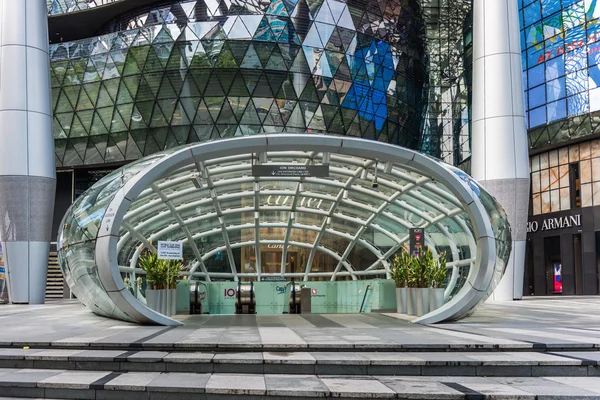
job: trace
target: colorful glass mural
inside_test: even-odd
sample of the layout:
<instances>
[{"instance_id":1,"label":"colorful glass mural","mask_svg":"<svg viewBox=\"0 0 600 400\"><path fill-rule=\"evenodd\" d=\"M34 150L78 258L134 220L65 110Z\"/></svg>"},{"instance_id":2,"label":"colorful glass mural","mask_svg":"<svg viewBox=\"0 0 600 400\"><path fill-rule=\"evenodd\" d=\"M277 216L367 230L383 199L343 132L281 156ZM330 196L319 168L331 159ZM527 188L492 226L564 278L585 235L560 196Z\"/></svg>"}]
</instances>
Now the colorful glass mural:
<instances>
[{"instance_id":1,"label":"colorful glass mural","mask_svg":"<svg viewBox=\"0 0 600 400\"><path fill-rule=\"evenodd\" d=\"M583 116L572 123L553 130L539 129L530 133L530 145L534 148L588 134L597 129L593 122L588 120L584 115L600 110L600 68L598 64L600 60L600 7L597 0L583 0L579 1L567 0L519 0L521 20L521 32L523 75L525 94L524 100L530 129L565 120L575 116Z\"/></svg>"}]
</instances>

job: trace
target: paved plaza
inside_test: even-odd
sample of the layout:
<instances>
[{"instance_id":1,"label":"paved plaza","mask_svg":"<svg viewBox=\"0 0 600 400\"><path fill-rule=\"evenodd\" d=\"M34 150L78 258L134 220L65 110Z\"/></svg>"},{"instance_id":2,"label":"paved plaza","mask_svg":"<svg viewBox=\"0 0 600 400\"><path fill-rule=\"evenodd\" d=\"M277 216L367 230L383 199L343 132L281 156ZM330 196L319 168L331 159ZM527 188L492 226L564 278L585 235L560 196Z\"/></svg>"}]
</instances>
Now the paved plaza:
<instances>
[{"instance_id":1,"label":"paved plaza","mask_svg":"<svg viewBox=\"0 0 600 400\"><path fill-rule=\"evenodd\" d=\"M95 316L76 301L61 301L39 306L4 305L0 310L0 400L11 398L141 399L145 400L220 399L398 398L403 399L524 399L529 400L600 399L600 317L597 312L600 298L592 297L526 299L518 302L485 304L470 317L455 323L425 326L412 324L397 314L277 315L209 315L177 316L185 324L179 327L141 326Z\"/></svg>"},{"instance_id":2,"label":"paved plaza","mask_svg":"<svg viewBox=\"0 0 600 400\"><path fill-rule=\"evenodd\" d=\"M418 348L427 349L468 348L491 349L498 348L523 350L544 348L557 349L586 349L600 346L600 297L564 297L560 298L533 298L515 302L485 304L470 317L454 323L424 326L408 323L395 314L277 315L209 315L177 316L185 324L180 327L142 326L104 318L93 314L75 300L54 302L40 306L0 305L0 346L16 345L47 346L137 347L159 348L224 348L265 349L286 347L324 349L405 349Z\"/></svg>"}]
</instances>

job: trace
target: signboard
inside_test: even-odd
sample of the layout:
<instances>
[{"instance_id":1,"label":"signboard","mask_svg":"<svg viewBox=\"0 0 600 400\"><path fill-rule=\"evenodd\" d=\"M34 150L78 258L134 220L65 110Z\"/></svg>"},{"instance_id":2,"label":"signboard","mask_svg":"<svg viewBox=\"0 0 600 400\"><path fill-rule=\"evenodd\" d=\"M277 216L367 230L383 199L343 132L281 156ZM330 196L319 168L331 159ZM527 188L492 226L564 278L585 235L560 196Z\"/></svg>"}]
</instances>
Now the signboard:
<instances>
[{"instance_id":1,"label":"signboard","mask_svg":"<svg viewBox=\"0 0 600 400\"><path fill-rule=\"evenodd\" d=\"M527 224L527 233L534 233L540 231L545 231L568 228L579 227L581 226L581 214L576 215L560 217L546 218L540 222L536 221L529 221Z\"/></svg>"},{"instance_id":2,"label":"signboard","mask_svg":"<svg viewBox=\"0 0 600 400\"><path fill-rule=\"evenodd\" d=\"M282 164L266 164L264 165L252 165L252 175L256 177L329 177L329 164L321 165Z\"/></svg>"},{"instance_id":3,"label":"signboard","mask_svg":"<svg viewBox=\"0 0 600 400\"><path fill-rule=\"evenodd\" d=\"M183 242L167 241L158 241L157 253L159 259L172 260L179 260L183 259Z\"/></svg>"},{"instance_id":4,"label":"signboard","mask_svg":"<svg viewBox=\"0 0 600 400\"><path fill-rule=\"evenodd\" d=\"M409 232L410 240L410 254L414 254L418 253L418 249L424 247L425 237L425 231L421 228L411 228Z\"/></svg>"},{"instance_id":5,"label":"signboard","mask_svg":"<svg viewBox=\"0 0 600 400\"><path fill-rule=\"evenodd\" d=\"M287 280L282 276L266 276L262 275L260 278L260 281L265 282L284 282Z\"/></svg>"}]
</instances>

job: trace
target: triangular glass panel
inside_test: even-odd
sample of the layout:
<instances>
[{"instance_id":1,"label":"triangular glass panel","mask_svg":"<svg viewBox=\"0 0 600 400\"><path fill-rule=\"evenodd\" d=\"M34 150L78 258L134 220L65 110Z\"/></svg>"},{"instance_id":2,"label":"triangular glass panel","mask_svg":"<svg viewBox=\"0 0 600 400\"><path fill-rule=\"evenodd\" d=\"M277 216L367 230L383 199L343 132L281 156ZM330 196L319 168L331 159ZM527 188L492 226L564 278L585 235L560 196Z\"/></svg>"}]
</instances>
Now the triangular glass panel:
<instances>
[{"instance_id":1,"label":"triangular glass panel","mask_svg":"<svg viewBox=\"0 0 600 400\"><path fill-rule=\"evenodd\" d=\"M171 129L169 129L167 133L165 144L164 148L167 149L174 148L180 145L177 140Z\"/></svg>"},{"instance_id":2,"label":"triangular glass panel","mask_svg":"<svg viewBox=\"0 0 600 400\"><path fill-rule=\"evenodd\" d=\"M121 85L125 85L130 94L132 98L136 98L136 100L139 100L137 96L138 88L140 84L140 80L139 77L135 76L128 76L121 79Z\"/></svg>"},{"instance_id":3,"label":"triangular glass panel","mask_svg":"<svg viewBox=\"0 0 600 400\"><path fill-rule=\"evenodd\" d=\"M266 73L266 75L270 85L272 93L276 93L280 91L279 90L283 88L283 86L284 82L288 79L288 75L287 74L282 72L271 71L268 73ZM291 87L290 90L291 92Z\"/></svg>"},{"instance_id":4,"label":"triangular glass panel","mask_svg":"<svg viewBox=\"0 0 600 400\"><path fill-rule=\"evenodd\" d=\"M285 105L285 100L278 100L273 102L264 120L264 125L283 126L288 119L284 117L290 114L287 113L280 113L280 106L282 110ZM291 108L297 102L293 101L289 103Z\"/></svg>"},{"instance_id":5,"label":"triangular glass panel","mask_svg":"<svg viewBox=\"0 0 600 400\"><path fill-rule=\"evenodd\" d=\"M163 64L156 52L155 46L152 46L149 51L148 56L146 60L144 68L144 72L155 72L162 71L164 68Z\"/></svg>"},{"instance_id":6,"label":"triangular glass panel","mask_svg":"<svg viewBox=\"0 0 600 400\"><path fill-rule=\"evenodd\" d=\"M191 123L190 119L189 118L180 101L178 101L177 104L172 113L171 126L180 125L190 125Z\"/></svg>"},{"instance_id":7,"label":"triangular glass panel","mask_svg":"<svg viewBox=\"0 0 600 400\"><path fill-rule=\"evenodd\" d=\"M320 131L325 131L326 127L324 121L323 113L322 112L321 107L318 107L314 113L312 114L312 118L310 122L307 127L309 129Z\"/></svg>"},{"instance_id":8,"label":"triangular glass panel","mask_svg":"<svg viewBox=\"0 0 600 400\"><path fill-rule=\"evenodd\" d=\"M102 135L108 133L108 130L104 124L104 123L98 112L99 111L95 111L93 119L93 122L90 128L90 135Z\"/></svg>"},{"instance_id":9,"label":"triangular glass panel","mask_svg":"<svg viewBox=\"0 0 600 400\"><path fill-rule=\"evenodd\" d=\"M286 65L281 54L278 46L275 46L273 51L270 56L269 60L265 66L265 69L272 70L286 71L288 70Z\"/></svg>"},{"instance_id":10,"label":"triangular glass panel","mask_svg":"<svg viewBox=\"0 0 600 400\"><path fill-rule=\"evenodd\" d=\"M286 126L292 127L303 128L306 126L304 119L303 113L300 107L300 102L298 102L290 115L286 124Z\"/></svg>"},{"instance_id":11,"label":"triangular glass panel","mask_svg":"<svg viewBox=\"0 0 600 400\"><path fill-rule=\"evenodd\" d=\"M240 120L241 125L242 124L253 125L258 125L262 122L257 114L255 106L252 100L250 100L242 117Z\"/></svg>"},{"instance_id":12,"label":"triangular glass panel","mask_svg":"<svg viewBox=\"0 0 600 400\"><path fill-rule=\"evenodd\" d=\"M113 114L112 122L110 130L111 134L115 132L120 132L124 131L128 129L127 123L125 122L121 116L118 111L115 110ZM127 119L128 123L129 119Z\"/></svg>"},{"instance_id":13,"label":"triangular glass panel","mask_svg":"<svg viewBox=\"0 0 600 400\"><path fill-rule=\"evenodd\" d=\"M125 155L127 160L134 160L143 157L143 154L141 150L136 143L136 142L133 138L133 136L129 132L127 142L126 153Z\"/></svg>"},{"instance_id":14,"label":"triangular glass panel","mask_svg":"<svg viewBox=\"0 0 600 400\"><path fill-rule=\"evenodd\" d=\"M262 73L262 70L245 70L247 69L239 71L242 76L249 94L252 95L258 83ZM264 83L267 84L266 80Z\"/></svg>"},{"instance_id":15,"label":"triangular glass panel","mask_svg":"<svg viewBox=\"0 0 600 400\"><path fill-rule=\"evenodd\" d=\"M220 97L205 97L204 100L212 118L212 119L216 121L218 117L224 102L228 104L225 100L224 97L218 96Z\"/></svg>"},{"instance_id":16,"label":"triangular glass panel","mask_svg":"<svg viewBox=\"0 0 600 400\"><path fill-rule=\"evenodd\" d=\"M199 126L194 126L189 136L188 141L190 143L207 141L211 138L214 129L213 125L201 125Z\"/></svg>"},{"instance_id":17,"label":"triangular glass panel","mask_svg":"<svg viewBox=\"0 0 600 400\"><path fill-rule=\"evenodd\" d=\"M185 77L185 73L184 69L179 71L169 71L165 73L165 77L167 77L172 87L176 98L181 93L183 84L183 78ZM165 79L164 77L163 80Z\"/></svg>"},{"instance_id":18,"label":"triangular glass panel","mask_svg":"<svg viewBox=\"0 0 600 400\"><path fill-rule=\"evenodd\" d=\"M323 0L306 0L306 2L310 11L311 20L312 19L314 19L318 13L323 3Z\"/></svg>"},{"instance_id":19,"label":"triangular glass panel","mask_svg":"<svg viewBox=\"0 0 600 400\"><path fill-rule=\"evenodd\" d=\"M89 140L87 144L87 147L85 152L85 156L84 163L88 165L104 163L104 160L102 156L92 141L93 140Z\"/></svg>"},{"instance_id":20,"label":"triangular glass panel","mask_svg":"<svg viewBox=\"0 0 600 400\"><path fill-rule=\"evenodd\" d=\"M135 75L140 74L142 70L149 51L149 46L142 46L144 47L131 48L128 53L123 70L122 75L124 76L131 75ZM139 61L137 60L139 56Z\"/></svg>"},{"instance_id":21,"label":"triangular glass panel","mask_svg":"<svg viewBox=\"0 0 600 400\"><path fill-rule=\"evenodd\" d=\"M229 50L230 50L234 58L236 65L241 65L244 59L245 54L246 54L251 43L250 41L243 41L232 41L228 42L229 46Z\"/></svg>"},{"instance_id":22,"label":"triangular glass panel","mask_svg":"<svg viewBox=\"0 0 600 400\"><path fill-rule=\"evenodd\" d=\"M130 93L124 80L125 79L121 80L116 102L118 104L132 103L134 100ZM126 78L130 78L132 77L128 77Z\"/></svg>"},{"instance_id":23,"label":"triangular glass panel","mask_svg":"<svg viewBox=\"0 0 600 400\"><path fill-rule=\"evenodd\" d=\"M124 161L125 159L124 154L126 150L127 132L123 132L115 135L109 135L105 156L105 162L109 162Z\"/></svg>"},{"instance_id":24,"label":"triangular glass panel","mask_svg":"<svg viewBox=\"0 0 600 400\"><path fill-rule=\"evenodd\" d=\"M73 165L82 164L87 146L88 138L72 138L74 139L69 139L69 143L73 146L73 148L77 154L78 157L74 159L74 163L69 163L69 165Z\"/></svg>"},{"instance_id":25,"label":"triangular glass panel","mask_svg":"<svg viewBox=\"0 0 600 400\"><path fill-rule=\"evenodd\" d=\"M84 81L88 82L94 80L99 79L103 76L104 70L106 66L107 60L107 53L103 53L105 54L101 54L90 56L87 67L86 73L84 76Z\"/></svg>"},{"instance_id":26,"label":"triangular glass panel","mask_svg":"<svg viewBox=\"0 0 600 400\"><path fill-rule=\"evenodd\" d=\"M258 98L254 97L252 101L253 101L257 114L261 123L264 122L270 111L271 106L275 102L270 98ZM247 109L250 107L250 103ZM276 113L279 113L278 109Z\"/></svg>"},{"instance_id":27,"label":"triangular glass panel","mask_svg":"<svg viewBox=\"0 0 600 400\"><path fill-rule=\"evenodd\" d=\"M187 76L191 76L196 85L197 88L201 94L205 93L206 88L208 83L210 79L211 70L205 69L199 70L191 70Z\"/></svg>"},{"instance_id":28,"label":"triangular glass panel","mask_svg":"<svg viewBox=\"0 0 600 400\"><path fill-rule=\"evenodd\" d=\"M79 94L81 87L77 86L68 86L63 88L64 97L62 96L58 103L62 106L62 101L66 101L69 103L61 107L59 112L64 111L69 111L74 109L78 101Z\"/></svg>"},{"instance_id":29,"label":"triangular glass panel","mask_svg":"<svg viewBox=\"0 0 600 400\"><path fill-rule=\"evenodd\" d=\"M315 21L326 23L331 25L335 25L337 21L330 11L330 7L328 5L328 1L325 1L323 5L320 8L317 15L316 16Z\"/></svg>"},{"instance_id":30,"label":"triangular glass panel","mask_svg":"<svg viewBox=\"0 0 600 400\"><path fill-rule=\"evenodd\" d=\"M77 113L77 117L78 117L83 127L87 134L89 134L93 120L94 110L88 110L84 111L81 111Z\"/></svg>"},{"instance_id":31,"label":"triangular glass panel","mask_svg":"<svg viewBox=\"0 0 600 400\"><path fill-rule=\"evenodd\" d=\"M287 13L291 16L298 2L298 0L283 0L283 2L286 8Z\"/></svg>"},{"instance_id":32,"label":"triangular glass panel","mask_svg":"<svg viewBox=\"0 0 600 400\"><path fill-rule=\"evenodd\" d=\"M232 110L236 118L236 120L240 120L246 108L249 98L247 97L228 97L227 99Z\"/></svg>"},{"instance_id":33,"label":"triangular glass panel","mask_svg":"<svg viewBox=\"0 0 600 400\"><path fill-rule=\"evenodd\" d=\"M164 43L169 43L174 41L174 38L170 35L168 30L163 26L159 33L154 37L152 42L153 44Z\"/></svg>"},{"instance_id":34,"label":"triangular glass panel","mask_svg":"<svg viewBox=\"0 0 600 400\"><path fill-rule=\"evenodd\" d=\"M225 44L222 49L215 63L215 68L228 69L234 69L238 67L234 57L229 48L228 44Z\"/></svg>"},{"instance_id":35,"label":"triangular glass panel","mask_svg":"<svg viewBox=\"0 0 600 400\"><path fill-rule=\"evenodd\" d=\"M278 16L289 17L289 14L282 0L271 0L271 1L265 13L265 14Z\"/></svg>"},{"instance_id":36,"label":"triangular glass panel","mask_svg":"<svg viewBox=\"0 0 600 400\"><path fill-rule=\"evenodd\" d=\"M302 51L298 51L298 52L295 58L291 67L290 68L290 72L294 72L298 73L309 74L311 73L311 68L310 70L308 63L307 65L306 57L303 50Z\"/></svg>"},{"instance_id":37,"label":"triangular glass panel","mask_svg":"<svg viewBox=\"0 0 600 400\"><path fill-rule=\"evenodd\" d=\"M308 33L303 41L303 46L309 46L313 48L320 48L324 47L317 29L317 27L315 23L313 23Z\"/></svg>"},{"instance_id":38,"label":"triangular glass panel","mask_svg":"<svg viewBox=\"0 0 600 400\"><path fill-rule=\"evenodd\" d=\"M281 34L283 30L287 24L287 18L280 17L274 16L268 16L266 17L269 23L270 27L275 39L275 41L279 41Z\"/></svg>"},{"instance_id":39,"label":"triangular glass panel","mask_svg":"<svg viewBox=\"0 0 600 400\"><path fill-rule=\"evenodd\" d=\"M261 21L254 35L253 39L258 41L273 42L276 40L274 35L270 27L267 17L265 16Z\"/></svg>"},{"instance_id":40,"label":"triangular glass panel","mask_svg":"<svg viewBox=\"0 0 600 400\"><path fill-rule=\"evenodd\" d=\"M209 111L208 108L204 102L202 100L198 106L194 121L194 126L199 125L211 125L214 123Z\"/></svg>"},{"instance_id":41,"label":"triangular glass panel","mask_svg":"<svg viewBox=\"0 0 600 400\"><path fill-rule=\"evenodd\" d=\"M106 81L101 85L97 102L97 107L102 107L111 106L115 103L114 102L107 89L105 85Z\"/></svg>"},{"instance_id":42,"label":"triangular glass panel","mask_svg":"<svg viewBox=\"0 0 600 400\"><path fill-rule=\"evenodd\" d=\"M231 29L228 33L228 38L234 40L250 39L253 37L248 30L240 17L235 19L235 20Z\"/></svg>"},{"instance_id":43,"label":"triangular glass panel","mask_svg":"<svg viewBox=\"0 0 600 400\"><path fill-rule=\"evenodd\" d=\"M69 138L82 137L88 136L86 131L82 125L76 114L72 121L69 132Z\"/></svg>"},{"instance_id":44,"label":"triangular glass panel","mask_svg":"<svg viewBox=\"0 0 600 400\"><path fill-rule=\"evenodd\" d=\"M182 145L187 143L191 127L189 126L177 126L171 128L171 132L172 132L179 145Z\"/></svg>"},{"instance_id":45,"label":"triangular glass panel","mask_svg":"<svg viewBox=\"0 0 600 400\"><path fill-rule=\"evenodd\" d=\"M259 26L262 20L262 16L260 15L242 15L239 17L246 28L250 38L254 37Z\"/></svg>"},{"instance_id":46,"label":"triangular glass panel","mask_svg":"<svg viewBox=\"0 0 600 400\"><path fill-rule=\"evenodd\" d=\"M231 73L231 71L223 70L216 69L214 73L213 74L213 80L216 74L216 76L217 76L222 88L224 93L227 95L228 92L235 77L236 76ZM212 95L216 95L211 92L207 92Z\"/></svg>"},{"instance_id":47,"label":"triangular glass panel","mask_svg":"<svg viewBox=\"0 0 600 400\"><path fill-rule=\"evenodd\" d=\"M252 44L250 44L241 64L239 68L261 69L262 65L254 47Z\"/></svg>"},{"instance_id":48,"label":"triangular glass panel","mask_svg":"<svg viewBox=\"0 0 600 400\"><path fill-rule=\"evenodd\" d=\"M342 44L342 40L339 34L338 29L334 29L332 33L326 46L326 49L341 53L345 52L344 51L344 48Z\"/></svg>"},{"instance_id":49,"label":"triangular glass panel","mask_svg":"<svg viewBox=\"0 0 600 400\"><path fill-rule=\"evenodd\" d=\"M81 165L83 164L83 160L81 158L78 154L73 145L71 140L67 140L67 144L65 153L63 161L63 164L67 166Z\"/></svg>"},{"instance_id":50,"label":"triangular glass panel","mask_svg":"<svg viewBox=\"0 0 600 400\"><path fill-rule=\"evenodd\" d=\"M242 77L241 73L238 73L235 78L228 92L228 96L232 97L233 96L242 96L240 97L248 96L250 95L248 91L245 83Z\"/></svg>"},{"instance_id":51,"label":"triangular glass panel","mask_svg":"<svg viewBox=\"0 0 600 400\"><path fill-rule=\"evenodd\" d=\"M216 122L218 123L225 124L237 124L238 121L236 119L229 103L228 101L224 102L221 108L221 111L218 118Z\"/></svg>"}]
</instances>

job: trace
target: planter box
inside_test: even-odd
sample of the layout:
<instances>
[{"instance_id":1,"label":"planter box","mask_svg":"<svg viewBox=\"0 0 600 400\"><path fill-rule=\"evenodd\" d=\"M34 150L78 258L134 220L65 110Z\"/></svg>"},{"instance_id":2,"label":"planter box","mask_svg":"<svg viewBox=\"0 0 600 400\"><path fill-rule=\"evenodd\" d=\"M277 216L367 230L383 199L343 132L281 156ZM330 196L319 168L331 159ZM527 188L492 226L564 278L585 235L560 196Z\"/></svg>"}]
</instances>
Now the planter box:
<instances>
[{"instance_id":1,"label":"planter box","mask_svg":"<svg viewBox=\"0 0 600 400\"><path fill-rule=\"evenodd\" d=\"M397 313L402 314L406 314L407 312L407 290L406 286L401 288L396 288L396 297Z\"/></svg>"}]
</instances>

